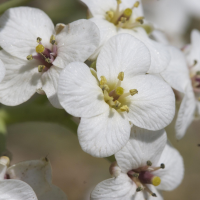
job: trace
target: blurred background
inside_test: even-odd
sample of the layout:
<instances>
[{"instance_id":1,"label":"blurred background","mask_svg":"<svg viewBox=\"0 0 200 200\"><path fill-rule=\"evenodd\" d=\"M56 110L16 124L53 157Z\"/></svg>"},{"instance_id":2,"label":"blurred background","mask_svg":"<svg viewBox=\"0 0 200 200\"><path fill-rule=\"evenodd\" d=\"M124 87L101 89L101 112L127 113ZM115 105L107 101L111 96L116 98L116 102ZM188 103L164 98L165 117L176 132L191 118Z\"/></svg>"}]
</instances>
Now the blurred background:
<instances>
[{"instance_id":1,"label":"blurred background","mask_svg":"<svg viewBox=\"0 0 200 200\"><path fill-rule=\"evenodd\" d=\"M12 154L12 164L22 161L37 159L46 156L50 159L53 170L53 180L54 184L60 187L67 195L69 200L89 200L90 193L96 184L110 177L108 170L110 163L105 159L95 158L83 152L80 147L78 141L77 136L65 127L54 123L31 122L15 124L8 126L7 143L7 148ZM189 42L189 36L192 28L200 29L200 21L198 15L191 11L184 11L187 7L184 0L163 0L159 1L151 0L144 0L145 15L147 19L151 19L153 23L159 23L167 33L166 35L170 42L178 46L184 45ZM200 147L197 146L200 141L200 121L195 121L189 128L185 137L180 141L176 141L174 130L174 122L167 128L168 136L171 142L179 151L184 158L185 166L185 176L183 182L178 188L171 192L163 192L164 200L199 200L200 198ZM60 22L65 24L81 18L86 18L86 7L77 0L30 0L28 1L22 1L23 5L40 8L48 14L55 24ZM155 22L162 14L168 22ZM3 9L4 3L10 0L0 0L0 14ZM153 9L162 2L168 3L158 7L159 13ZM169 28L181 25L181 27L176 30ZM183 24L180 15L184 17L186 23ZM31 100L22 106L27 105L31 105ZM176 10L169 7L177 5ZM165 7L166 13L161 10ZM35 95L34 98L37 99L39 95ZM163 26L171 23L171 26ZM178 11L183 7L180 14ZM178 40L172 39L173 36Z\"/></svg>"}]
</instances>

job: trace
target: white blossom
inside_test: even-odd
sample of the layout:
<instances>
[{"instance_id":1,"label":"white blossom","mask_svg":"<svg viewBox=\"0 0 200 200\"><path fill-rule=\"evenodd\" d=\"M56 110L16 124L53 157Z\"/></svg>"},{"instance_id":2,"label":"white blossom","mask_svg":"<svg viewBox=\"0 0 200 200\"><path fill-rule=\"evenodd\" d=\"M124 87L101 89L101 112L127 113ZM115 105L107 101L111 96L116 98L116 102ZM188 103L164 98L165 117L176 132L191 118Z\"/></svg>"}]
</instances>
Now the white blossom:
<instances>
[{"instance_id":1,"label":"white blossom","mask_svg":"<svg viewBox=\"0 0 200 200\"><path fill-rule=\"evenodd\" d=\"M0 59L0 83L2 81L5 75L5 67L2 61Z\"/></svg>"},{"instance_id":2,"label":"white blossom","mask_svg":"<svg viewBox=\"0 0 200 200\"><path fill-rule=\"evenodd\" d=\"M60 103L67 112L76 117L81 117L81 121L78 130L78 136L81 147L86 152L94 156L101 157L109 156L115 153L123 147L128 142L130 135L130 122L139 127L151 130L158 130L163 128L171 122L174 116L175 108L175 100L173 92L170 86L160 79L152 75L146 74L149 69L151 61L149 52L144 44L134 37L128 34L121 34L111 38L102 49L98 57L96 65L98 71L90 70L88 66L83 63L77 62L70 63L61 73L59 81L58 92Z\"/></svg>"},{"instance_id":3,"label":"white blossom","mask_svg":"<svg viewBox=\"0 0 200 200\"><path fill-rule=\"evenodd\" d=\"M167 190L169 191L175 189L181 182L183 178L184 171L184 167L182 158L178 151L169 144L169 141L166 145L167 139L166 132L162 130L154 132L152 131L148 131L144 129L140 129L133 127L130 139L128 143L118 152L115 155L116 160L115 169L112 170L113 166L111 164L110 173L115 176L110 179L103 181L97 185L91 194L91 200L141 200L145 199L152 200L157 196L157 200L163 200L162 196L159 192L159 190ZM121 173L115 174L116 168L118 168L118 173L121 169Z\"/></svg>"},{"instance_id":4,"label":"white blossom","mask_svg":"<svg viewBox=\"0 0 200 200\"><path fill-rule=\"evenodd\" d=\"M4 104L12 106L20 104L26 101L36 92L46 94L52 104L56 107L60 108L56 93L59 74L63 67L73 61L77 61L84 62L95 50L99 43L99 31L95 24L87 20L82 19L71 23L67 25L59 24L55 28L50 18L42 11L36 8L22 7L8 9L0 18L0 46L4 49L0 53L0 57L5 65L6 69L6 75L0 86L0 102Z\"/></svg>"},{"instance_id":5,"label":"white blossom","mask_svg":"<svg viewBox=\"0 0 200 200\"><path fill-rule=\"evenodd\" d=\"M80 0L87 5L91 15L91 21L95 23L98 27L100 31L100 43L99 47L92 56L91 59L95 59L103 46L113 35L124 33L128 33L134 36L140 40L145 43L150 52L151 58L151 62L150 67L148 73L159 73L165 69L169 63L170 59L169 53L165 45L160 44L154 41L149 38L148 34L153 31L153 27L144 19L143 9L140 1L132 0L104 0L106 1L98 0Z\"/></svg>"},{"instance_id":6,"label":"white blossom","mask_svg":"<svg viewBox=\"0 0 200 200\"><path fill-rule=\"evenodd\" d=\"M56 186L52 184L52 176L51 167L50 163L46 157L40 160L35 160L22 162L11 166L7 168L8 164L8 157L1 157L0 160L0 200L56 200L67 200L65 193L61 189Z\"/></svg>"}]
</instances>

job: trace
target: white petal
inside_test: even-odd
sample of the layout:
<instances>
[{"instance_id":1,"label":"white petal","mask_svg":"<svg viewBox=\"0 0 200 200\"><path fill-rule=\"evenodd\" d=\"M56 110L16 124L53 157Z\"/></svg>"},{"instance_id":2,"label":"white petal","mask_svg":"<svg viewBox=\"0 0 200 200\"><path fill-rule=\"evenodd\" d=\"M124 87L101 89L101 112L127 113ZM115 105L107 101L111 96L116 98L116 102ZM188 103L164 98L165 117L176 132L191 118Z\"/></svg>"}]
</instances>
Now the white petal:
<instances>
[{"instance_id":1,"label":"white petal","mask_svg":"<svg viewBox=\"0 0 200 200\"><path fill-rule=\"evenodd\" d=\"M194 115L196 107L196 100L194 94L193 89L190 83L189 83L186 89L186 92L181 104L178 114L178 115L175 128L176 128L176 138L179 140L184 136L187 130L187 129L193 120L194 119Z\"/></svg>"},{"instance_id":2,"label":"white petal","mask_svg":"<svg viewBox=\"0 0 200 200\"><path fill-rule=\"evenodd\" d=\"M5 67L2 61L0 59L0 82L1 82L5 75Z\"/></svg>"},{"instance_id":3,"label":"white petal","mask_svg":"<svg viewBox=\"0 0 200 200\"><path fill-rule=\"evenodd\" d=\"M161 73L161 75L168 84L173 88L183 93L185 93L186 87L190 81L189 72L184 55L183 54L181 51L174 47L169 47L169 51L171 56L171 60L168 66L165 71Z\"/></svg>"},{"instance_id":4,"label":"white petal","mask_svg":"<svg viewBox=\"0 0 200 200\"><path fill-rule=\"evenodd\" d=\"M151 64L148 73L159 73L165 70L167 67L170 61L170 53L168 52L168 48L164 45L154 41L147 36L146 33L142 33L145 31L143 30L138 28L137 31L130 30L126 29L120 29L122 30L118 32L121 34L122 33L128 33L134 36L146 45L146 46L149 50L151 57Z\"/></svg>"},{"instance_id":5,"label":"white petal","mask_svg":"<svg viewBox=\"0 0 200 200\"><path fill-rule=\"evenodd\" d=\"M59 77L60 73L62 69L54 66L52 66L49 70L43 73L41 78L42 82L42 86L43 85L41 89L44 90L49 100L54 107L58 108L62 108L62 107L59 102L57 94L57 89ZM38 89L40 89L39 87Z\"/></svg>"},{"instance_id":6,"label":"white petal","mask_svg":"<svg viewBox=\"0 0 200 200\"><path fill-rule=\"evenodd\" d=\"M54 30L54 26L50 18L41 10L35 8L27 7L19 7L17 8L12 8L8 10L1 16L0 21L0 46L6 51L14 56L18 57L25 60L27 56L35 52L35 48L37 45L36 39L38 37L42 38L42 44L47 48L50 44L49 40Z\"/></svg>"},{"instance_id":7,"label":"white petal","mask_svg":"<svg viewBox=\"0 0 200 200\"><path fill-rule=\"evenodd\" d=\"M149 51L148 50L144 44L134 37L128 34L121 34L111 38L102 49L98 57L97 62L97 74L100 80L101 75L106 77L108 81L115 83L118 81L117 77L120 72L124 72L124 79L126 79L126 77L132 77L137 74L145 74L148 70L151 62L150 57Z\"/></svg>"},{"instance_id":8,"label":"white petal","mask_svg":"<svg viewBox=\"0 0 200 200\"><path fill-rule=\"evenodd\" d=\"M78 136L80 144L83 150L93 156L98 157L107 157L112 155L118 151L128 142L130 135L130 126L129 121L123 116L124 115L119 113L114 109L109 109L109 110L102 114L94 117L88 118L81 118L81 121L78 130Z\"/></svg>"},{"instance_id":9,"label":"white petal","mask_svg":"<svg viewBox=\"0 0 200 200\"><path fill-rule=\"evenodd\" d=\"M147 161L151 161L154 167L155 166L156 166L158 161L165 146L167 141L167 136L165 130L153 131L138 128L134 126L133 126L131 130L131 135L130 139L126 145L118 152L115 155L115 157L119 166L122 170L122 172L126 173L130 170L140 168L138 167L146 166Z\"/></svg>"},{"instance_id":10,"label":"white petal","mask_svg":"<svg viewBox=\"0 0 200 200\"><path fill-rule=\"evenodd\" d=\"M163 151L159 161L159 163L164 163L165 165L165 169L161 169L154 172L155 175L160 177L161 179L161 184L156 188L163 190L174 190L182 182L184 174L184 168L183 159L179 152L174 148L172 146L168 141L168 143L165 147L164 151Z\"/></svg>"},{"instance_id":11,"label":"white petal","mask_svg":"<svg viewBox=\"0 0 200 200\"><path fill-rule=\"evenodd\" d=\"M37 61L32 60L31 62L20 59L17 58L10 55L4 51L0 51L0 59L4 62L6 70L6 74L4 79L3 80L0 84L0 101L1 103L6 105L13 106L18 105L26 101L36 92L36 88L40 86L41 86L40 76L41 77L37 67L38 65Z\"/></svg>"},{"instance_id":12,"label":"white petal","mask_svg":"<svg viewBox=\"0 0 200 200\"><path fill-rule=\"evenodd\" d=\"M88 20L82 19L81 19L65 26L65 28L56 36L57 48L58 48L57 53L58 54L54 62L52 63L56 66L58 66L63 68L71 62L76 61L84 62L86 60L92 55L98 46L99 44L100 39L100 35L98 27L92 22Z\"/></svg>"},{"instance_id":13,"label":"white petal","mask_svg":"<svg viewBox=\"0 0 200 200\"><path fill-rule=\"evenodd\" d=\"M7 167L8 166L6 166L2 164L0 164L0 182L2 179L3 181L6 173Z\"/></svg>"},{"instance_id":14,"label":"white petal","mask_svg":"<svg viewBox=\"0 0 200 200\"><path fill-rule=\"evenodd\" d=\"M112 9L116 9L117 5L117 4L116 0L107 0L102 2L102 0L80 0L86 4L90 11L93 16L102 16L100 17L105 18L106 14L106 12Z\"/></svg>"},{"instance_id":15,"label":"white petal","mask_svg":"<svg viewBox=\"0 0 200 200\"><path fill-rule=\"evenodd\" d=\"M90 58L91 60L95 60L99 54L101 49L106 42L112 37L117 34L116 26L112 23L111 23L106 20L101 18L95 17L96 18L91 18L90 21L94 22L97 26L99 28L100 34L100 42L99 46L95 51Z\"/></svg>"},{"instance_id":16,"label":"white petal","mask_svg":"<svg viewBox=\"0 0 200 200\"><path fill-rule=\"evenodd\" d=\"M50 190L44 192L42 195L38 196L38 200L67 200L67 196L66 195L61 189L56 186L52 185Z\"/></svg>"},{"instance_id":17,"label":"white petal","mask_svg":"<svg viewBox=\"0 0 200 200\"><path fill-rule=\"evenodd\" d=\"M10 177L12 179L18 179L23 181L30 185L37 195L38 197L46 192L50 187L52 177L51 176L51 168L50 164L48 160L43 159L41 160L35 160L22 162L12 166L7 169L7 173Z\"/></svg>"},{"instance_id":18,"label":"white petal","mask_svg":"<svg viewBox=\"0 0 200 200\"><path fill-rule=\"evenodd\" d=\"M135 125L141 128L144 128L150 130L159 130L167 126L172 120L174 116L175 112L175 101L174 94L171 88L168 84L157 77L152 75L140 75L135 77L132 79L124 79L123 83L127 89L137 89L139 93L132 96L127 97L127 102L125 102L129 108L129 112L127 115L130 121Z\"/></svg>"},{"instance_id":19,"label":"white petal","mask_svg":"<svg viewBox=\"0 0 200 200\"><path fill-rule=\"evenodd\" d=\"M10 179L8 180L0 181L0 200L38 200L34 192L31 187L27 184L21 181L17 180L10 180Z\"/></svg>"},{"instance_id":20,"label":"white petal","mask_svg":"<svg viewBox=\"0 0 200 200\"><path fill-rule=\"evenodd\" d=\"M61 73L59 80L58 93L59 100L63 108L69 113L77 117L90 117L101 114L106 111L109 107L107 103L105 103L103 94L101 89L98 85L96 79L92 74L88 66L83 63L73 62L68 65Z\"/></svg>"},{"instance_id":21,"label":"white petal","mask_svg":"<svg viewBox=\"0 0 200 200\"><path fill-rule=\"evenodd\" d=\"M122 174L116 178L106 179L108 180L103 181L97 185L91 194L91 200L131 200L131 198L135 192L136 188L136 186L132 180L125 174Z\"/></svg>"}]
</instances>

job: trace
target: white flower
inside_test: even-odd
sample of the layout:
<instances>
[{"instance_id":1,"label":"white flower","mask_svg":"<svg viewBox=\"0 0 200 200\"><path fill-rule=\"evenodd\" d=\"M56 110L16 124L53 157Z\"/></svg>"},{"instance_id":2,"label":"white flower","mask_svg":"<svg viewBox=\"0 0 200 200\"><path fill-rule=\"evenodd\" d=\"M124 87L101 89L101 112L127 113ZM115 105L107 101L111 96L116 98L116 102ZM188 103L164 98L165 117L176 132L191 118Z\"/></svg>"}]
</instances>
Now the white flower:
<instances>
[{"instance_id":1,"label":"white flower","mask_svg":"<svg viewBox=\"0 0 200 200\"><path fill-rule=\"evenodd\" d=\"M6 163L1 162L6 159L6 157L1 157L0 160L1 161L0 168L0 173L1 177L0 184L0 200L38 200L67 200L65 193L61 189L56 186L52 184L52 176L51 167L50 163L47 158L39 160L35 160L22 162L12 166L7 169Z\"/></svg>"},{"instance_id":2,"label":"white flower","mask_svg":"<svg viewBox=\"0 0 200 200\"><path fill-rule=\"evenodd\" d=\"M22 7L8 9L0 18L0 46L4 49L0 53L0 58L4 62L6 69L6 77L0 85L0 102L4 104L12 106L20 104L26 101L36 92L41 93L45 92L51 103L56 107L60 107L56 93L59 74L63 67L73 61L77 61L84 62L95 50L99 43L99 31L95 24L87 20L79 20L65 26L61 24L57 25L55 30L53 24L49 17L42 11L36 8Z\"/></svg>"},{"instance_id":3,"label":"white flower","mask_svg":"<svg viewBox=\"0 0 200 200\"><path fill-rule=\"evenodd\" d=\"M144 20L142 7L140 1L132 0L104 0L106 1L98 0L80 0L85 3L89 9L93 18L89 19L94 22L98 27L100 31L100 43L99 47L95 52L91 58L95 59L99 53L103 45L113 36L117 34L124 33L128 33L133 35L140 40L145 43L149 50L151 55L151 61L150 68L148 72L155 73L159 73L164 70L167 66L170 60L170 56L165 46L154 41L149 38L147 32L152 32L152 27Z\"/></svg>"},{"instance_id":4,"label":"white flower","mask_svg":"<svg viewBox=\"0 0 200 200\"><path fill-rule=\"evenodd\" d=\"M182 52L175 48L170 48L171 57L171 61L169 65L165 71L161 73L161 76L176 90L184 94L184 96L178 113L178 117L176 123L176 135L177 139L181 139L185 134L189 126L194 119L200 117L200 33L196 30L194 30L191 35L192 44L185 47L184 49L185 55Z\"/></svg>"},{"instance_id":5,"label":"white flower","mask_svg":"<svg viewBox=\"0 0 200 200\"><path fill-rule=\"evenodd\" d=\"M5 75L5 67L2 61L0 59L0 83L2 81Z\"/></svg>"},{"instance_id":6,"label":"white flower","mask_svg":"<svg viewBox=\"0 0 200 200\"><path fill-rule=\"evenodd\" d=\"M143 4L145 16L148 20L149 21L156 24L157 26L156 28L164 32L171 43L180 47L184 44L184 35L187 31L189 24L191 21L190 19L193 17L197 19L200 19L200 1L198 0L164 0L160 1L154 0L142 0Z\"/></svg>"},{"instance_id":7,"label":"white flower","mask_svg":"<svg viewBox=\"0 0 200 200\"><path fill-rule=\"evenodd\" d=\"M176 188L181 182L183 178L184 172L184 167L182 158L178 151L172 147L169 143L166 145L167 138L165 130L156 131L158 132L148 131L144 129L140 129L133 127L130 139L126 146L115 155L116 160L118 168L122 171L115 176L115 170L117 169L112 170L112 165L110 171L115 177L104 181L98 184L93 191L91 195L91 200L141 200L145 199L152 200L157 196L158 197L154 199L163 200L162 195L156 190L172 190Z\"/></svg>"},{"instance_id":8,"label":"white flower","mask_svg":"<svg viewBox=\"0 0 200 200\"><path fill-rule=\"evenodd\" d=\"M130 122L137 126L151 130L157 130L161 129L169 124L173 118L175 110L175 101L173 92L169 85L155 76L146 74L149 69L151 61L149 52L145 45L137 39L128 34L121 34L111 38L102 49L97 60L97 72L88 68L84 63L76 62L69 64L61 73L59 81L58 92L59 99L61 104L66 111L76 117L81 117L81 121L78 130L78 136L81 147L86 152L94 156L101 157L109 156L115 153L123 147L129 139L130 135Z\"/></svg>"}]
</instances>

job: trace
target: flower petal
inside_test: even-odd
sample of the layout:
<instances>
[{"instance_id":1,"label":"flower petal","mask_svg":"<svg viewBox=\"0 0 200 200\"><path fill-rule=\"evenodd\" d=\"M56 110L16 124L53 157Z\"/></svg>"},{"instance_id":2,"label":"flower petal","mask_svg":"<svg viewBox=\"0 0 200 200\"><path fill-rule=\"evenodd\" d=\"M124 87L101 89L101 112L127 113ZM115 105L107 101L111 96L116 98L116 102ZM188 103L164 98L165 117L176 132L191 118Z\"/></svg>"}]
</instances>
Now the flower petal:
<instances>
[{"instance_id":1,"label":"flower petal","mask_svg":"<svg viewBox=\"0 0 200 200\"><path fill-rule=\"evenodd\" d=\"M5 68L3 63L0 59L0 83L2 81L5 75Z\"/></svg>"},{"instance_id":2,"label":"flower petal","mask_svg":"<svg viewBox=\"0 0 200 200\"><path fill-rule=\"evenodd\" d=\"M44 73L43 73L41 78L43 86L40 89L44 90L49 100L54 107L58 108L62 108L58 99L57 93L57 89L59 77L60 73L62 69L55 66L52 66L49 70Z\"/></svg>"},{"instance_id":3,"label":"flower petal","mask_svg":"<svg viewBox=\"0 0 200 200\"><path fill-rule=\"evenodd\" d=\"M175 99L174 94L170 86L165 82L159 78L153 75L140 75L133 78L135 79L124 79L123 83L125 88L130 89L137 89L139 93L132 96L127 97L125 104L127 104L129 108L129 112L127 115L129 120L135 125L141 128L144 128L150 130L159 130L167 126L172 120L174 116L175 112Z\"/></svg>"},{"instance_id":4,"label":"flower petal","mask_svg":"<svg viewBox=\"0 0 200 200\"><path fill-rule=\"evenodd\" d=\"M93 16L101 16L103 19L106 15L106 12L112 9L116 9L117 5L117 4L116 0L107 0L103 2L101 1L103 0L80 0L84 3L85 3L88 8Z\"/></svg>"},{"instance_id":5,"label":"flower petal","mask_svg":"<svg viewBox=\"0 0 200 200\"><path fill-rule=\"evenodd\" d=\"M178 114L177 121L176 119L176 124L175 129L176 127L176 138L179 140L184 136L187 130L187 129L193 120L194 119L194 115L196 107L196 100L194 94L193 89L190 83L189 83L186 89L186 92L181 104Z\"/></svg>"},{"instance_id":6,"label":"flower petal","mask_svg":"<svg viewBox=\"0 0 200 200\"><path fill-rule=\"evenodd\" d=\"M91 60L95 60L99 54L101 50L101 49L106 42L112 37L117 34L117 31L115 25L111 23L106 20L101 18L95 17L96 18L91 18L90 21L94 22L97 26L99 28L100 34L100 42L99 46L95 51L90 58Z\"/></svg>"},{"instance_id":7,"label":"flower petal","mask_svg":"<svg viewBox=\"0 0 200 200\"><path fill-rule=\"evenodd\" d=\"M98 184L92 192L91 195L91 200L130 200L136 190L136 186L132 180L125 174L124 175L123 173L116 178L114 178L108 179Z\"/></svg>"},{"instance_id":8,"label":"flower petal","mask_svg":"<svg viewBox=\"0 0 200 200\"><path fill-rule=\"evenodd\" d=\"M7 173L10 177L12 179L18 179L23 181L30 185L37 195L38 197L46 192L46 191L50 189L51 179L52 179L50 162L48 160L44 159L40 160L35 160L22 162L12 166L7 169Z\"/></svg>"},{"instance_id":9,"label":"flower petal","mask_svg":"<svg viewBox=\"0 0 200 200\"><path fill-rule=\"evenodd\" d=\"M134 37L128 34L121 34L111 38L104 46L101 51L98 57L97 62L97 73L99 80L101 76L105 76L110 82L115 83L118 81L117 77L120 72L124 72L125 79L128 77L132 77L137 74L144 74L148 71L151 61L149 52L147 48L144 44Z\"/></svg>"},{"instance_id":10,"label":"flower petal","mask_svg":"<svg viewBox=\"0 0 200 200\"><path fill-rule=\"evenodd\" d=\"M129 171L146 165L147 161L151 161L154 167L157 163L166 144L167 140L167 136L165 130L153 131L151 131L143 129L133 126L131 130L131 135L130 139L126 145L118 152L115 155L115 157L119 166L122 170L122 172L126 173Z\"/></svg>"},{"instance_id":11,"label":"flower petal","mask_svg":"<svg viewBox=\"0 0 200 200\"><path fill-rule=\"evenodd\" d=\"M92 74L88 66L83 63L77 62L73 62L68 65L61 73L59 80L58 95L60 103L65 110L69 113L77 117L90 117L101 114L106 111L109 107L107 103L105 103L103 94L102 89L98 86L96 78Z\"/></svg>"},{"instance_id":12,"label":"flower petal","mask_svg":"<svg viewBox=\"0 0 200 200\"><path fill-rule=\"evenodd\" d=\"M129 121L125 118L124 118L123 114L118 113L115 109L109 109L109 110L102 114L91 118L81 118L81 121L78 130L78 136L80 144L83 150L93 156L98 157L107 157L112 155L118 151L128 142L130 135L130 126Z\"/></svg>"},{"instance_id":13,"label":"flower petal","mask_svg":"<svg viewBox=\"0 0 200 200\"><path fill-rule=\"evenodd\" d=\"M6 73L5 77L1 83L0 84L0 101L1 103L6 105L13 106L18 105L28 100L36 91L37 87L41 87L41 83L40 79L41 75L38 71L37 67L38 63L34 60L30 62L14 57L2 50L1 52L0 50L0 58L4 63L6 69Z\"/></svg>"},{"instance_id":14,"label":"flower petal","mask_svg":"<svg viewBox=\"0 0 200 200\"><path fill-rule=\"evenodd\" d=\"M26 60L27 56L35 52L35 48L37 45L36 39L38 37L42 38L42 43L47 49L50 44L49 40L54 30L54 26L50 18L41 10L35 8L27 7L18 7L16 8L12 8L7 10L0 18L0 46L6 51L16 57Z\"/></svg>"},{"instance_id":15,"label":"flower petal","mask_svg":"<svg viewBox=\"0 0 200 200\"><path fill-rule=\"evenodd\" d=\"M137 28L137 31L135 31L127 29L121 29L119 32L119 34L124 33L128 33L132 35L145 44L149 51L151 56L151 64L148 73L159 73L165 70L167 67L170 61L170 54L168 51L168 47L160 43L156 42L149 38L145 32L142 28Z\"/></svg>"},{"instance_id":16,"label":"flower petal","mask_svg":"<svg viewBox=\"0 0 200 200\"><path fill-rule=\"evenodd\" d=\"M183 54L181 51L174 47L169 47L169 51L171 56L171 60L166 70L161 73L161 75L168 84L173 88L183 93L185 93L186 87L190 81L189 72L184 55Z\"/></svg>"},{"instance_id":17,"label":"flower petal","mask_svg":"<svg viewBox=\"0 0 200 200\"><path fill-rule=\"evenodd\" d=\"M154 172L155 175L160 177L161 179L161 183L157 188L157 189L166 190L170 191L175 189L182 182L184 174L184 168L183 159L179 152L174 148L172 146L169 142L168 143L165 147L164 151L163 151L159 161L159 163L164 163L165 165L165 169L161 169Z\"/></svg>"},{"instance_id":18,"label":"flower petal","mask_svg":"<svg viewBox=\"0 0 200 200\"><path fill-rule=\"evenodd\" d=\"M56 36L57 48L57 54L58 54L54 62L52 63L56 66L58 66L63 68L71 62L76 61L84 62L85 61L92 55L98 46L99 45L100 35L98 27L92 22L88 20L82 19L77 21L76 21L65 26L65 28Z\"/></svg>"},{"instance_id":19,"label":"flower petal","mask_svg":"<svg viewBox=\"0 0 200 200\"><path fill-rule=\"evenodd\" d=\"M4 180L7 168L7 166L2 164L0 164L0 181L3 180Z\"/></svg>"},{"instance_id":20,"label":"flower petal","mask_svg":"<svg viewBox=\"0 0 200 200\"><path fill-rule=\"evenodd\" d=\"M17 180L10 180L10 179L8 180L0 181L0 200L38 200L34 192L30 186L24 182Z\"/></svg>"}]
</instances>

